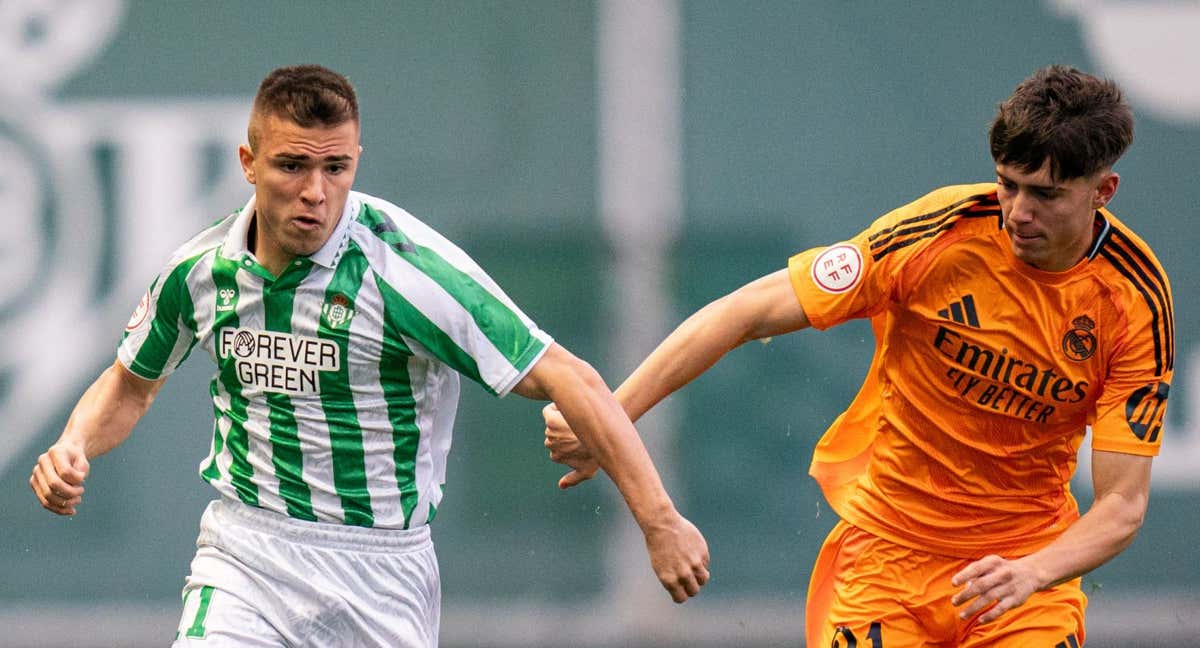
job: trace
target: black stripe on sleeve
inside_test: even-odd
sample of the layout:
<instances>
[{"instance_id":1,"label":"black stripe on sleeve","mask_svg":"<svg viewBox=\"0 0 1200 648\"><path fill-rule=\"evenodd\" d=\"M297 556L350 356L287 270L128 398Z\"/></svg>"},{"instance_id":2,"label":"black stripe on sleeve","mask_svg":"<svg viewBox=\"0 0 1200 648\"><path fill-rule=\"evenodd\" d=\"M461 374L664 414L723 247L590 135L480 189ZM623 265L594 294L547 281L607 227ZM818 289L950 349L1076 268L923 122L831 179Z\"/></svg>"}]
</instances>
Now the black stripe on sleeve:
<instances>
[{"instance_id":1,"label":"black stripe on sleeve","mask_svg":"<svg viewBox=\"0 0 1200 648\"><path fill-rule=\"evenodd\" d=\"M1113 245L1107 245L1099 253L1112 264L1114 268L1134 285L1142 295L1152 315L1152 324L1151 328L1155 350L1156 375L1162 375L1165 369L1170 363L1163 345L1160 320L1159 307L1156 299L1152 297L1145 283L1135 275L1134 271L1127 267L1118 256L1122 257L1128 262L1127 253ZM1139 268L1136 274L1142 274Z\"/></svg>"},{"instance_id":2,"label":"black stripe on sleeve","mask_svg":"<svg viewBox=\"0 0 1200 648\"><path fill-rule=\"evenodd\" d=\"M877 245L886 245L888 240L895 236L899 236L904 234L901 230L907 226L935 219L947 213L955 210L967 203L979 202L990 197L994 198L994 194L980 194L967 197L938 210L902 220L890 227L881 229L871 234L868 238L874 248ZM877 242L881 238L885 239Z\"/></svg>"},{"instance_id":3,"label":"black stripe on sleeve","mask_svg":"<svg viewBox=\"0 0 1200 648\"><path fill-rule=\"evenodd\" d=\"M951 229L960 218L975 218L995 216L990 210L973 212L964 209L945 215L936 222L906 231L905 234L911 234L922 232L918 235L894 242L882 249L874 249L876 245L872 246L872 257L874 261L878 261L886 255L927 238L933 237L942 232ZM890 238L885 241L881 241L880 245L894 240Z\"/></svg>"},{"instance_id":4,"label":"black stripe on sleeve","mask_svg":"<svg viewBox=\"0 0 1200 648\"><path fill-rule=\"evenodd\" d=\"M1152 279L1142 275L1149 284L1163 309L1165 316L1164 326L1165 330L1169 357L1167 368L1173 368L1174 344L1174 325L1173 302L1166 280L1160 270L1159 266L1152 261L1144 246L1140 246L1125 233L1114 228L1109 237L1122 242L1124 246L1140 263L1140 267L1144 268L1152 275Z\"/></svg>"}]
</instances>

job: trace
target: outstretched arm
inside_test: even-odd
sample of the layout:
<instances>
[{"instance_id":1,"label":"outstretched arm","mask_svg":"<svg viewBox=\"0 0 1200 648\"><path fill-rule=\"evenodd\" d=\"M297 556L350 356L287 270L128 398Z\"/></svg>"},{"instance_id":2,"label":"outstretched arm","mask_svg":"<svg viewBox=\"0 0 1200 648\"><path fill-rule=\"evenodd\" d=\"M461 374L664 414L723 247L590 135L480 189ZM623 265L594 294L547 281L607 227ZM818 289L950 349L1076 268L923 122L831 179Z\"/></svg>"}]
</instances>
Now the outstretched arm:
<instances>
[{"instance_id":1,"label":"outstretched arm","mask_svg":"<svg viewBox=\"0 0 1200 648\"><path fill-rule=\"evenodd\" d=\"M89 459L104 454L124 441L152 403L163 381L147 381L130 372L117 360L88 388L75 407L60 438L44 453L40 455L33 469L29 484L44 508L59 515L74 515L84 492L83 483L90 470Z\"/></svg>"},{"instance_id":2,"label":"outstretched arm","mask_svg":"<svg viewBox=\"0 0 1200 648\"><path fill-rule=\"evenodd\" d=\"M696 528L676 511L646 450L632 424L599 375L591 366L571 354L555 343L513 390L528 398L553 401L573 428L592 451L594 458L615 483L644 534L652 566L660 581L677 603L696 595L708 579L709 554L705 540Z\"/></svg>"},{"instance_id":3,"label":"outstretched arm","mask_svg":"<svg viewBox=\"0 0 1200 648\"><path fill-rule=\"evenodd\" d=\"M1128 547L1141 527L1148 503L1152 458L1111 452L1092 451L1092 468L1094 500L1090 509L1049 545L1027 556L1013 560L1006 560L998 556L988 556L969 565L953 577L952 584L963 588L950 600L956 606L970 603L959 614L964 618L968 618L993 603L997 604L980 617L980 622L988 622L1024 602L1034 592L1071 580L1104 564Z\"/></svg>"},{"instance_id":4,"label":"outstretched arm","mask_svg":"<svg viewBox=\"0 0 1200 648\"><path fill-rule=\"evenodd\" d=\"M784 269L762 277L709 304L688 318L657 347L614 393L632 421L637 420L659 402L700 375L730 351L748 341L787 333L808 327L810 323L792 287L788 272ZM571 427L550 404L543 412L546 422L546 444L552 459L575 469L560 481L560 487L568 488L588 479L595 471L589 440L576 437Z\"/></svg>"},{"instance_id":5,"label":"outstretched arm","mask_svg":"<svg viewBox=\"0 0 1200 648\"><path fill-rule=\"evenodd\" d=\"M731 350L749 341L783 334L809 327L809 321L794 292L787 270L783 269L760 278L709 304L688 318L655 349L615 392L631 419L635 421L656 404L700 375Z\"/></svg>"}]
</instances>

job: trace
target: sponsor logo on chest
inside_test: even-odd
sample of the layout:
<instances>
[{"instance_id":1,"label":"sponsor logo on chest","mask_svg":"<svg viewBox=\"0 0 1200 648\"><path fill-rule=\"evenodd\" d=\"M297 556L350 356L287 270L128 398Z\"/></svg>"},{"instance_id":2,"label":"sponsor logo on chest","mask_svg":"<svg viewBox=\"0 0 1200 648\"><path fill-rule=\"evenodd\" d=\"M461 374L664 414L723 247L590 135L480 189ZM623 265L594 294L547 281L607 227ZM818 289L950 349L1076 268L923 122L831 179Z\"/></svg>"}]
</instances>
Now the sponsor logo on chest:
<instances>
[{"instance_id":1,"label":"sponsor logo on chest","mask_svg":"<svg viewBox=\"0 0 1200 648\"><path fill-rule=\"evenodd\" d=\"M960 397L983 408L1039 423L1047 423L1059 408L1084 402L1089 396L1090 385L1087 375L1045 359L1040 361L1024 358L1007 346L985 337L973 337L971 329L981 329L981 323L974 296L969 294L949 303L948 307L937 312L939 321L931 342L935 351L944 357L947 362L946 378ZM1095 322L1084 314L1074 319L1061 344L1063 355L1075 363L1084 362L1096 351ZM956 328L944 320L964 326Z\"/></svg>"},{"instance_id":2,"label":"sponsor logo on chest","mask_svg":"<svg viewBox=\"0 0 1200 648\"><path fill-rule=\"evenodd\" d=\"M236 378L245 388L296 395L311 395L320 393L320 373L340 370L340 355L338 345L332 341L308 336L243 328L226 327L220 330L217 347L219 359L233 361Z\"/></svg>"}]
</instances>

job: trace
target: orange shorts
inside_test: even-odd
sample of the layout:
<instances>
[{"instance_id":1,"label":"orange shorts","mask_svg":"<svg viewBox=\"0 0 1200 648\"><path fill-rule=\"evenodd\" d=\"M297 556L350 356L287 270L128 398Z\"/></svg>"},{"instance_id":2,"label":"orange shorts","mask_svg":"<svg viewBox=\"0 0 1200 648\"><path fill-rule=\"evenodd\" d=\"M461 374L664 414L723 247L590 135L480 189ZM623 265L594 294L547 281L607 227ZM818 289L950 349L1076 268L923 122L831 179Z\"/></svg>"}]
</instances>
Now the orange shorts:
<instances>
[{"instance_id":1,"label":"orange shorts","mask_svg":"<svg viewBox=\"0 0 1200 648\"><path fill-rule=\"evenodd\" d=\"M1045 648L1078 648L1084 642L1084 613L1087 601L1078 579L1035 593L1023 604L987 624L977 624L977 616L967 620L959 619L950 599L960 589L951 585L952 576L973 561L928 553L891 543L842 521L835 526L820 550L809 587L805 621L807 648L971 648L996 647Z\"/></svg>"}]
</instances>

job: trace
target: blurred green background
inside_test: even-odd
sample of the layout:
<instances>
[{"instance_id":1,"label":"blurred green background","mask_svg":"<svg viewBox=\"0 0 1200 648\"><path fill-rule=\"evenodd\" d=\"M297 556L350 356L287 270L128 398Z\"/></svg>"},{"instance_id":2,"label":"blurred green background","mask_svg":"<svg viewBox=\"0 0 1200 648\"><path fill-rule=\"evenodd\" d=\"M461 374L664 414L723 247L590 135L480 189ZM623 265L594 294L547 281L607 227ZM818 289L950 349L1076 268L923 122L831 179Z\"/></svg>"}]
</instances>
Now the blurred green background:
<instances>
[{"instance_id":1,"label":"blurred green background","mask_svg":"<svg viewBox=\"0 0 1200 648\"><path fill-rule=\"evenodd\" d=\"M111 358L123 321L173 246L250 195L237 174L235 150L257 82L276 65L318 61L349 76L360 94L365 152L356 187L401 205L465 248L540 325L617 385L629 369L618 358L645 353L640 323L621 316L622 287L613 281L620 241L604 226L600 181L600 15L631 3L563 2L7 2L0 35L17 76L46 82L9 84L0 113L1 192L20 206L0 256L0 328L11 350L0 374L0 400L7 437L0 446L0 617L14 645L66 645L53 624L90 618L92 645L165 645L171 639L200 511L214 493L195 473L210 444L209 361L197 355L169 383L126 445L94 462L85 502L75 519L57 518L40 509L26 486L30 465L60 431L75 399ZM847 238L881 214L937 186L992 179L985 134L997 102L1036 67L1062 61L1143 87L1158 77L1200 79L1200 50L1170 30L1198 20L1194 3L1146 3L1123 23L1129 40L1107 38L1105 7L1128 8L1104 2L909 3L719 2L662 3L677 30L681 225L664 250L663 305L672 325L714 298L782 266L797 251ZM673 608L654 582L643 551L620 535L629 515L605 479L562 494L542 446L540 404L465 386L442 505L434 527L444 581L443 645L798 645L811 560L834 519L806 471L813 443L856 392L873 348L868 326L855 322L826 333L808 332L744 346L671 400L664 446L654 450L679 506L708 536L715 578L697 601ZM1200 112L1182 89L1174 97L1136 96L1137 140L1118 168L1124 181L1111 208L1149 242L1174 280L1178 361L1166 439L1145 529L1128 551L1087 578L1093 612L1089 646L1125 646L1196 640L1200 579L1195 463L1200 460L1190 373L1200 297L1193 283L1196 205L1187 194L1197 179ZM48 286L89 286L74 312ZM35 364L58 389L43 400L27 377ZM1087 505L1085 474L1076 489Z\"/></svg>"}]
</instances>

